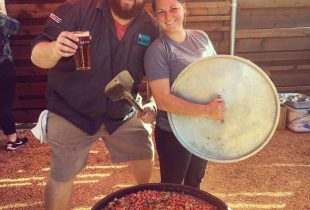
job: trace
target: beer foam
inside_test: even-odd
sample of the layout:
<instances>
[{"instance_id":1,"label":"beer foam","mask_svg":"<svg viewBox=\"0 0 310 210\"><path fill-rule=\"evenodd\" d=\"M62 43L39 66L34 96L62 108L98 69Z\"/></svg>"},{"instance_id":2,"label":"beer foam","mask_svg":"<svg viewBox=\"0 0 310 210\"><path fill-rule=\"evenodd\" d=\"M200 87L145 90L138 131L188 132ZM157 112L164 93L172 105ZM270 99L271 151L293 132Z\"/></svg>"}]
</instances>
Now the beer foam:
<instances>
[{"instance_id":1,"label":"beer foam","mask_svg":"<svg viewBox=\"0 0 310 210\"><path fill-rule=\"evenodd\" d=\"M73 31L72 33L76 35L78 37L83 37L90 36L90 35L89 31Z\"/></svg>"}]
</instances>

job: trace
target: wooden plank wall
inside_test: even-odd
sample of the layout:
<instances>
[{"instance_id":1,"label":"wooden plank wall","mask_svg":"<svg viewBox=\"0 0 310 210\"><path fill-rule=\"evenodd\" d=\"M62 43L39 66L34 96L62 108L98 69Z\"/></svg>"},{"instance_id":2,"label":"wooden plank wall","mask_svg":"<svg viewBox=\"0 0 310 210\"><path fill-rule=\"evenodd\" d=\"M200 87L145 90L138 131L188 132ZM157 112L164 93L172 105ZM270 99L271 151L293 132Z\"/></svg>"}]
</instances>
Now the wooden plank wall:
<instances>
[{"instance_id":1,"label":"wooden plank wall","mask_svg":"<svg viewBox=\"0 0 310 210\"><path fill-rule=\"evenodd\" d=\"M17 79L17 85L16 96L13 107L16 120L16 122L23 123L27 123L36 122L40 112L46 108L45 93L47 82L47 71L39 69L32 64L30 60L31 47L31 43L42 27L51 10L55 9L62 1L26 0L22 1L16 0L6 0L6 4L8 15L19 20L22 26L20 32L16 35L11 37L11 45L13 52L16 67Z\"/></svg>"},{"instance_id":2,"label":"wooden plank wall","mask_svg":"<svg viewBox=\"0 0 310 210\"><path fill-rule=\"evenodd\" d=\"M254 62L264 70L270 73L270 77L277 87L279 92L301 92L310 95L310 0L238 0L238 4L236 54L246 58Z\"/></svg>"},{"instance_id":3,"label":"wooden plank wall","mask_svg":"<svg viewBox=\"0 0 310 210\"><path fill-rule=\"evenodd\" d=\"M42 28L50 12L59 6L65 0L6 0L7 11L10 16L19 20L22 25L22 29L17 35L12 37L11 44L15 60L18 78L16 99L14 105L14 111L17 122L36 122L40 112L46 107L46 102L44 96L47 83L47 70L41 70L33 65L30 60L31 46L32 41ZM229 44L226 40L229 35L230 25L230 1L200 1L194 0L188 2L188 15L187 20L188 27L199 28L209 32L209 34L219 52L223 53L229 51ZM143 93L147 92L145 82L140 88ZM146 9L151 10L150 1L147 1Z\"/></svg>"},{"instance_id":4,"label":"wooden plank wall","mask_svg":"<svg viewBox=\"0 0 310 210\"><path fill-rule=\"evenodd\" d=\"M267 71L271 71L271 77L280 90L285 90L290 91L294 89L300 90L304 90L310 87L309 81L310 57L309 32L310 21L309 0L239 0L236 52L239 55L253 61ZM11 43L16 63L18 79L17 86L17 96L14 105L14 112L18 122L36 122L39 114L45 107L46 103L44 96L47 81L46 70L41 70L31 64L30 60L31 42L41 29L51 11L60 5L64 0L6 0L7 10L10 16L19 20L22 24L22 30L17 35L12 37ZM216 49L219 54L229 54L230 40L231 4L231 0L187 0L187 27L199 29L206 31L209 35ZM146 92L145 82L141 87L142 92ZM150 0L147 0L146 8L150 10ZM300 85L304 87L295 87Z\"/></svg>"}]
</instances>

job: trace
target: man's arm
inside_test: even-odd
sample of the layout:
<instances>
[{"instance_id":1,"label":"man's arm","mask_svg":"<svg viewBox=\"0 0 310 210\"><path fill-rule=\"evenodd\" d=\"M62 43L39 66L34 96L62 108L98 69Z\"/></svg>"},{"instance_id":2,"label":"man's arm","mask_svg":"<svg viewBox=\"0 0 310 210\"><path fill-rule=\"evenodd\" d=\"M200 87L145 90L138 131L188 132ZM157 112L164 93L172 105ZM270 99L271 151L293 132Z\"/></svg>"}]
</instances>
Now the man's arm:
<instances>
[{"instance_id":1,"label":"man's arm","mask_svg":"<svg viewBox=\"0 0 310 210\"><path fill-rule=\"evenodd\" d=\"M48 69L54 67L62 57L69 57L74 55L78 46L74 43L80 41L78 40L80 39L70 32L65 31L60 33L56 40L57 41L50 41L52 42L44 41L40 42L33 47L31 55L31 61L37 66L41 68Z\"/></svg>"},{"instance_id":2,"label":"man's arm","mask_svg":"<svg viewBox=\"0 0 310 210\"><path fill-rule=\"evenodd\" d=\"M61 58L56 52L55 45L56 45L56 41L51 42L43 41L44 42L40 42L34 46L33 50L32 48L31 59L32 63L37 66L44 69L48 69L54 67Z\"/></svg>"}]
</instances>

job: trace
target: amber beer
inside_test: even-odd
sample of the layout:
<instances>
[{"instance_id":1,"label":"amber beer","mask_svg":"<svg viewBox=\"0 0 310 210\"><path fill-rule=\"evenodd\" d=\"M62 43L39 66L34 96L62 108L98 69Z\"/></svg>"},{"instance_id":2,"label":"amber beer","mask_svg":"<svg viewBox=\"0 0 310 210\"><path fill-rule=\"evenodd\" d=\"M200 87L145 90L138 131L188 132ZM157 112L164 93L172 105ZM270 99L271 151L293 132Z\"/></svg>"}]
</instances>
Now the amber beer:
<instances>
[{"instance_id":1,"label":"amber beer","mask_svg":"<svg viewBox=\"0 0 310 210\"><path fill-rule=\"evenodd\" d=\"M74 57L76 68L76 70L89 70L91 69L90 50L90 35L89 31L75 31L71 33L73 33L79 38L79 42L77 43L78 47L78 48L75 54L74 53Z\"/></svg>"}]
</instances>

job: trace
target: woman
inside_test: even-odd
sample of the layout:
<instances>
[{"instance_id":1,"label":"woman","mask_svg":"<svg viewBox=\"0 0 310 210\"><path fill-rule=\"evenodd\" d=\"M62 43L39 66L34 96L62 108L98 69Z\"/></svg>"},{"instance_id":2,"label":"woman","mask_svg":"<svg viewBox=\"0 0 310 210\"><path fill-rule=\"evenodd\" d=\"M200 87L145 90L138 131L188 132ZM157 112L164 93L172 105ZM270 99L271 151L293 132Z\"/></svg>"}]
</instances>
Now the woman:
<instances>
[{"instance_id":1,"label":"woman","mask_svg":"<svg viewBox=\"0 0 310 210\"><path fill-rule=\"evenodd\" d=\"M206 104L198 104L189 102L175 96L170 93L170 87L178 75L186 66L199 58L215 55L216 53L208 37L204 32L197 30L189 30L184 28L184 20L186 9L184 0L152 0L152 6L156 17L163 33L148 49L145 56L145 68L151 90L158 108L157 123L155 129L155 138L160 164L161 182L182 184L194 187L199 188L206 169L207 161L196 156L187 151L177 140L170 127L167 116L167 112L183 115L204 116L213 120L223 120L224 112L224 102L219 98L215 99Z\"/></svg>"},{"instance_id":2,"label":"woman","mask_svg":"<svg viewBox=\"0 0 310 210\"><path fill-rule=\"evenodd\" d=\"M16 149L27 144L29 139L25 138L18 138L16 133L15 120L11 109L15 97L16 79L15 69L13 63L13 59L11 50L9 44L9 36L17 33L20 28L20 24L18 21L7 16L6 9L3 1L0 5L0 127L5 135L8 141L7 146L7 150L11 151Z\"/></svg>"}]
</instances>

